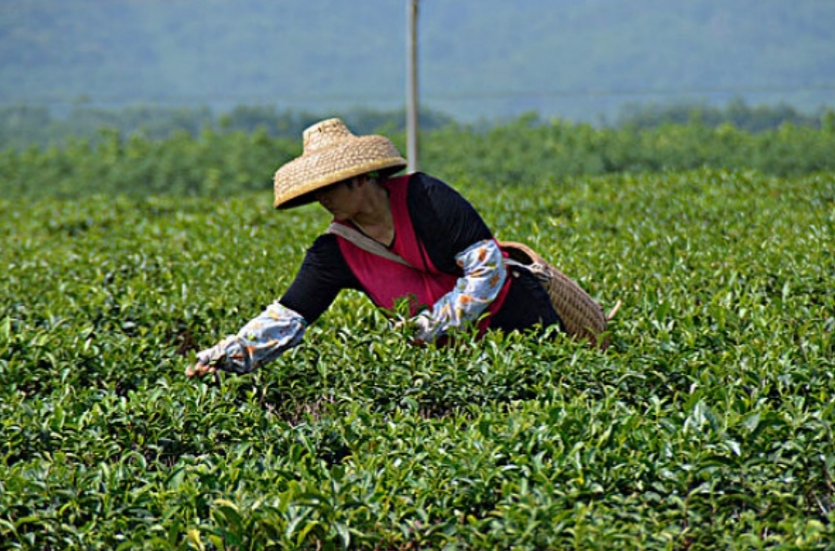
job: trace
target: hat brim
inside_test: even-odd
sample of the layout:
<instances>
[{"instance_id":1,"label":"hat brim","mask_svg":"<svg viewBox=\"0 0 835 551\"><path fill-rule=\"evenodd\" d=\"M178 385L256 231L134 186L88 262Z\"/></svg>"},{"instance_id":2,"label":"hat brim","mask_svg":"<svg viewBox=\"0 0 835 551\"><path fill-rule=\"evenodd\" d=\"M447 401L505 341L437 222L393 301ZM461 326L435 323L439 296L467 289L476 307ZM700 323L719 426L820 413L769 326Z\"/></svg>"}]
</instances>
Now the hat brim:
<instances>
[{"instance_id":1,"label":"hat brim","mask_svg":"<svg viewBox=\"0 0 835 551\"><path fill-rule=\"evenodd\" d=\"M353 177L375 171L384 171L389 175L404 169L407 164L392 143L383 136L367 136L353 137L338 146L308 153L284 165L276 172L274 180L275 194L274 208L282 210L297 207L314 201L316 191Z\"/></svg>"}]
</instances>

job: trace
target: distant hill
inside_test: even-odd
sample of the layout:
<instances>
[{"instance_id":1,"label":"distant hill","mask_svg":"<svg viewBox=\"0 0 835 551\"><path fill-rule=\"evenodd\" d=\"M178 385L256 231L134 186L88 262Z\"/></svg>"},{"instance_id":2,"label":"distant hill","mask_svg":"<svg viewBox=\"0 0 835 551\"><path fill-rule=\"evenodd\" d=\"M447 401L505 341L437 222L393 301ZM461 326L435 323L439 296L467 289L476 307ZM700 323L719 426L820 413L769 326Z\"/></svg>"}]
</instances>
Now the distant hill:
<instances>
[{"instance_id":1,"label":"distant hill","mask_svg":"<svg viewBox=\"0 0 835 551\"><path fill-rule=\"evenodd\" d=\"M685 0L421 0L419 21L421 98L424 104L463 120L503 118L534 110L544 115L589 120L614 114L624 105L679 101L721 103L738 96L750 104L785 103L807 111L835 103L835 5L831 0ZM0 3L0 103L64 106L86 101L103 107L153 103L228 108L238 105L275 105L282 109L328 110L355 107L396 109L404 103L407 0L10 0Z\"/></svg>"}]
</instances>

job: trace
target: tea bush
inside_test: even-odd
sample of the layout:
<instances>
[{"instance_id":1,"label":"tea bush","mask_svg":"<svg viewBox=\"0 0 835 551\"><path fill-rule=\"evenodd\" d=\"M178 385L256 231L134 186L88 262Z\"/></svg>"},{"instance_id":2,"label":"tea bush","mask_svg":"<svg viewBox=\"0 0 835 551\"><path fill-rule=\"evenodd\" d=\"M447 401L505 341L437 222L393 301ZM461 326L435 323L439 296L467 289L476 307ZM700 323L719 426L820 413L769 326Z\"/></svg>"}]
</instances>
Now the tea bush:
<instances>
[{"instance_id":1,"label":"tea bush","mask_svg":"<svg viewBox=\"0 0 835 551\"><path fill-rule=\"evenodd\" d=\"M280 295L327 218L315 205L276 214L268 191L198 197L97 195L74 199L0 199L3 275L0 293L0 540L7 549L206 549L323 548L826 549L833 540L835 383L833 379L835 179L831 172L781 178L756 171L701 170L537 180L535 184L515 184L461 175L450 182L474 202L501 239L527 241L609 307L621 299L608 352L598 352L556 334L547 339L492 333L479 343L464 339L452 348L414 348L359 294L346 293L310 331L304 343L255 374L196 381L183 376L197 349L215 344Z\"/></svg>"}]
</instances>

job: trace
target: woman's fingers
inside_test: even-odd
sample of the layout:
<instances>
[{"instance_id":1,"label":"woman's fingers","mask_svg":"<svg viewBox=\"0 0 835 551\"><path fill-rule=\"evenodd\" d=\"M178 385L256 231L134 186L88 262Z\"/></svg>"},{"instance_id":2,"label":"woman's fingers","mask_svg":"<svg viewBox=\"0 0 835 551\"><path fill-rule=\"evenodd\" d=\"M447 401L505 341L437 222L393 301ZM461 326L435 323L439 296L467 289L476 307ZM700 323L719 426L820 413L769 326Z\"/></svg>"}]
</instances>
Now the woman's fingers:
<instances>
[{"instance_id":1,"label":"woman's fingers","mask_svg":"<svg viewBox=\"0 0 835 551\"><path fill-rule=\"evenodd\" d=\"M193 366L186 369L186 373L187 377L191 378L196 376L201 377L207 374L212 374L216 372L216 368L202 363L198 363Z\"/></svg>"}]
</instances>

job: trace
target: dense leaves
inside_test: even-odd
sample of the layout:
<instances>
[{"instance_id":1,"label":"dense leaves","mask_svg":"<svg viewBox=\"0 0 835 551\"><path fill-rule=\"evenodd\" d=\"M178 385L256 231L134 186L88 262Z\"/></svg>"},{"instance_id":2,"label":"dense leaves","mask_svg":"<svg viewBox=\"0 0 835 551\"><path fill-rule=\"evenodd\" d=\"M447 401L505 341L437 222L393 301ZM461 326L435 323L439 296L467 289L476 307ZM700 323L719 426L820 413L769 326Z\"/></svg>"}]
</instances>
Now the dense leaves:
<instances>
[{"instance_id":1,"label":"dense leaves","mask_svg":"<svg viewBox=\"0 0 835 551\"><path fill-rule=\"evenodd\" d=\"M74 106L66 115L60 116L45 106L24 105L0 107L0 149L23 149L34 146L49 147L60 147L82 139L95 143L112 137L114 132L124 136L140 136L154 140L165 139L183 133L196 137L208 129L223 133L260 131L272 137L297 139L305 128L324 118L339 115L355 133L364 134L379 131L404 131L405 109L388 111L357 108L341 111L328 110L325 115L293 110L278 111L273 105L240 105L222 113L213 113L208 107L167 107L139 105L115 109L97 108L82 104ZM432 130L453 123L452 117L424 108L420 112L420 127L425 130ZM810 117L805 121L796 117L782 119L814 127L820 117ZM649 118L650 122L658 119L656 115Z\"/></svg>"},{"instance_id":2,"label":"dense leaves","mask_svg":"<svg viewBox=\"0 0 835 551\"><path fill-rule=\"evenodd\" d=\"M753 169L764 175L797 176L835 170L835 119L830 112L819 127L785 125L753 135L726 124L715 127L697 124L641 128L626 126L612 130L557 120L543 121L533 114L481 131L451 124L424 134L421 146L420 167L445 179L506 184L544 185L551 188L564 177L699 169L744 170ZM184 131L159 141L135 133L125 138L115 129L103 129L95 140L72 140L63 147L0 150L0 193L9 199L51 196L74 199L94 194L201 196L225 196L243 191L269 190L275 169L301 151L302 145L298 137L272 137L264 126L250 133L232 129L216 130L205 128L197 137ZM386 132L405 152L405 139L399 132ZM386 122L367 113L366 124ZM370 132L370 128L359 126L357 133Z\"/></svg>"},{"instance_id":3,"label":"dense leaves","mask_svg":"<svg viewBox=\"0 0 835 551\"><path fill-rule=\"evenodd\" d=\"M194 352L231 332L281 294L326 217L314 206L275 214L268 191L205 198L92 196L77 200L0 200L0 258L5 270L0 286L0 539L6 548L70 549L453 548L824 549L835 535L835 463L833 381L835 178L830 174L789 177L705 169L687 172L537 180L535 185L512 185L461 176L451 182L477 205L500 238L528 241L608 306L624 301L612 327L612 347L603 354L557 335L550 339L492 334L478 344L464 338L455 348L414 348L357 294L345 294L309 332L306 342L258 373L195 382L183 376ZM216 148L211 138L184 148Z\"/></svg>"}]
</instances>

